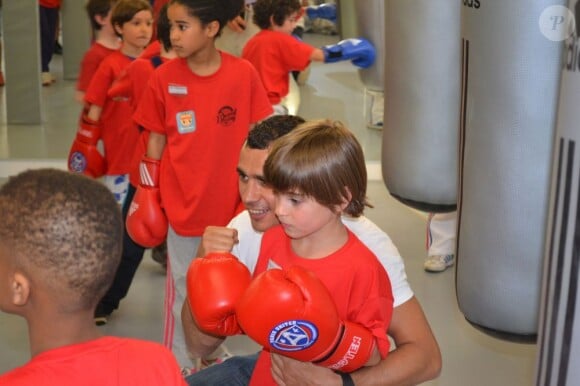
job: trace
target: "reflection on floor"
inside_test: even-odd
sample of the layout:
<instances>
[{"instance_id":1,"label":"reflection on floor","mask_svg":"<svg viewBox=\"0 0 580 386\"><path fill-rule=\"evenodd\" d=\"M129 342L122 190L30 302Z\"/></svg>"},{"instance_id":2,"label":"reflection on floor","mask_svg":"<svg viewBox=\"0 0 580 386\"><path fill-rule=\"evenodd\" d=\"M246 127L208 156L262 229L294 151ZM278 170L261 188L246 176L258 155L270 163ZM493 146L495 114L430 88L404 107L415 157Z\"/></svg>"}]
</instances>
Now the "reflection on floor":
<instances>
[{"instance_id":1,"label":"reflection on floor","mask_svg":"<svg viewBox=\"0 0 580 386\"><path fill-rule=\"evenodd\" d=\"M422 264L425 253L425 215L412 210L396 201L388 194L381 180L369 181L369 197L375 207L366 214L391 236L405 260L408 277L417 297L422 305L441 347L444 363L441 378L426 384L452 386L484 386L495 385L524 386L532 384L534 373L536 346L505 342L482 334L467 323L458 309L455 294L453 268L441 274L429 274L423 271ZM63 165L75 131L80 107L72 102L74 82L64 81L56 70L58 80L55 85L43 89L46 123L41 126L9 126L0 123L0 171L3 176L10 174L12 170L45 165ZM349 63L337 63L332 65L314 64L309 83L301 88L302 105L299 113L307 118L329 117L345 121L357 135L363 145L370 165L376 164L380 154L380 131L366 129L362 116L362 88L356 72ZM165 274L162 268L147 256L138 271L134 284L118 312L114 313L108 325L101 327L104 334L138 337L158 341L162 338L162 306ZM0 373L24 363L29 357L26 325L23 320L17 317L0 313ZM235 353L255 352L257 346L241 336L228 340L228 347ZM306 35L306 39L319 46L330 41L332 37ZM5 122L3 93L0 93L0 122Z\"/></svg>"}]
</instances>

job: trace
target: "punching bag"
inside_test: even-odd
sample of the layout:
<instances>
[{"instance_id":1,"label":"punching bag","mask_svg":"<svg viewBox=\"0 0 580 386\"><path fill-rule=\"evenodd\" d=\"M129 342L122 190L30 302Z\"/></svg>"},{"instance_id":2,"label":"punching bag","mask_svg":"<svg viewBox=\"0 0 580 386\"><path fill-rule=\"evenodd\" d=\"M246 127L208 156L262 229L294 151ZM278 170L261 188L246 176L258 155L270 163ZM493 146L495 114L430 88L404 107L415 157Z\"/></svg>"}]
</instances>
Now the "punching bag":
<instances>
[{"instance_id":1,"label":"punching bag","mask_svg":"<svg viewBox=\"0 0 580 386\"><path fill-rule=\"evenodd\" d=\"M457 157L460 93L460 10L455 1L445 0L385 0L384 103L384 120L382 154L382 171L385 184L390 194L402 202L417 209L429 212L446 212L455 210L457 195Z\"/></svg>"},{"instance_id":2,"label":"punching bag","mask_svg":"<svg viewBox=\"0 0 580 386\"><path fill-rule=\"evenodd\" d=\"M385 0L357 0L354 5L355 9L357 32L357 37L363 37L372 43L376 50L376 59L372 66L367 68L358 70L359 77L364 86L364 109L365 121L368 128L378 129L382 129L384 116L384 95L383 91L384 83L384 50L385 30L384 26L385 14L384 15L385 4Z\"/></svg>"},{"instance_id":3,"label":"punching bag","mask_svg":"<svg viewBox=\"0 0 580 386\"><path fill-rule=\"evenodd\" d=\"M456 281L457 296L460 309L468 321L489 333L509 339L528 341L533 340L537 331L542 261L548 198L551 157L560 72L561 44L548 39L542 34L539 24L541 14L546 8L564 2L551 0L465 0L461 5L463 54L462 65L462 99Z\"/></svg>"},{"instance_id":4,"label":"punching bag","mask_svg":"<svg viewBox=\"0 0 580 386\"><path fill-rule=\"evenodd\" d=\"M553 151L552 184L549 205L549 215L546 236L541 308L539 328L536 385L580 385L580 369L577 365L580 352L580 330L579 326L580 298L579 288L580 272L580 186L579 182L580 170L580 113L578 102L580 94L580 55L579 44L580 12L576 12L576 32L566 39L558 107L556 132ZM568 5L571 10L580 11L580 1L572 0Z\"/></svg>"},{"instance_id":5,"label":"punching bag","mask_svg":"<svg viewBox=\"0 0 580 386\"><path fill-rule=\"evenodd\" d=\"M363 37L372 43L376 50L376 56L374 64L367 68L358 70L359 76L362 82L366 88L377 91L382 91L384 86L384 79L383 75L384 67L384 39L385 35L384 20L384 10L385 0L357 0L355 3L355 12L357 23L357 37Z\"/></svg>"}]
</instances>

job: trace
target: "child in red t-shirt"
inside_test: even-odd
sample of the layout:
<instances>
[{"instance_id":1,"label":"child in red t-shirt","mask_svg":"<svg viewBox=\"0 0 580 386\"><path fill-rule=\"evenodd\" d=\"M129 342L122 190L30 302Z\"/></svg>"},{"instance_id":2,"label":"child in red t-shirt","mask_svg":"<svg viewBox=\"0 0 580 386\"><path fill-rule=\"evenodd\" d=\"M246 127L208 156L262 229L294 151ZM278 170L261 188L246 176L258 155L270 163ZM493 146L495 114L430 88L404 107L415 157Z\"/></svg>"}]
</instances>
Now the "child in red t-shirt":
<instances>
[{"instance_id":1,"label":"child in red t-shirt","mask_svg":"<svg viewBox=\"0 0 580 386\"><path fill-rule=\"evenodd\" d=\"M111 24L111 14L112 8L117 0L89 0L85 6L91 25L93 33L93 42L90 47L84 55L81 62L80 71L76 86L75 98L79 103L84 103L84 96L87 89L93 76L97 70L100 63L111 53L120 48L121 42Z\"/></svg>"},{"instance_id":2,"label":"child in red t-shirt","mask_svg":"<svg viewBox=\"0 0 580 386\"><path fill-rule=\"evenodd\" d=\"M138 58L125 68L122 73L108 91L108 97L113 98L127 98L134 112L147 85L148 80L156 68L163 63L176 57L169 40L169 22L167 18L166 6L160 12L157 22L158 37L161 44L161 54L147 58ZM137 269L142 260L145 248L133 241L125 230L123 237L123 251L120 264L112 284L97 306L95 313L95 322L99 325L106 324L111 313L118 308L121 301L127 294ZM139 183L139 163L145 153L150 132L141 129L138 141L134 144L133 159L129 174L130 178L127 197L122 208L123 220L127 217L131 201L136 191L136 187ZM153 254L157 253L166 260L166 248L163 244L153 250Z\"/></svg>"},{"instance_id":3,"label":"child in red t-shirt","mask_svg":"<svg viewBox=\"0 0 580 386\"><path fill-rule=\"evenodd\" d=\"M128 98L110 98L107 94L109 89L122 70L138 57L151 40L153 17L151 7L148 0L119 0L112 9L111 23L117 34L123 41L120 49L112 53L101 63L92 79L85 95L86 112L83 116L81 127L69 156L69 170L84 172L82 160L78 155L78 148L84 149L84 143L79 135L89 137L92 141L90 151L95 151L96 139L102 139L103 143L106 167L101 167L99 171L105 170L104 182L115 195L121 206L127 194L130 168L134 149L139 137L139 133L131 118L133 110ZM95 154L91 153L86 158L86 167L91 171ZM95 176L99 173L89 173ZM81 142L83 146L77 143Z\"/></svg>"},{"instance_id":4,"label":"child in red t-shirt","mask_svg":"<svg viewBox=\"0 0 580 386\"><path fill-rule=\"evenodd\" d=\"M369 206L366 196L366 170L363 150L351 131L338 122L322 120L304 123L273 143L264 165L265 183L276 191L275 213L281 224L264 232L252 282L236 305L237 320L244 333L265 347L258 359L249 385L275 385L270 368L270 352L349 373L365 365L374 365L389 352L389 342L386 333L390 324L393 307L393 294L387 273L377 258L341 221L341 215L356 217L362 215L365 206Z\"/></svg>"},{"instance_id":5,"label":"child in red t-shirt","mask_svg":"<svg viewBox=\"0 0 580 386\"><path fill-rule=\"evenodd\" d=\"M256 70L246 61L215 49L215 41L227 21L238 15L244 5L243 0L171 0L168 11L171 28L171 45L179 58L166 63L154 72L141 99L134 118L139 125L150 132L146 155L140 165L140 183L130 208L127 223L128 232L135 241L144 246L155 245L167 236L169 281L166 294L165 340L183 367L191 367L192 363L187 353L180 318L181 307L185 298L185 273L194 255L204 230L209 225L226 225L239 206L236 166L241 147L252 125L270 115L272 110Z\"/></svg>"},{"instance_id":6,"label":"child in red t-shirt","mask_svg":"<svg viewBox=\"0 0 580 386\"><path fill-rule=\"evenodd\" d=\"M28 325L31 361L0 376L0 385L85 385L89 386L114 385L162 385L181 386L185 384L175 359L166 348L155 342L102 335L93 322L93 314L96 303L109 286L120 258L122 223L120 211L111 193L100 183L87 177L53 169L28 170L8 180L0 190L0 283L0 309L5 312L22 316Z\"/></svg>"},{"instance_id":7,"label":"child in red t-shirt","mask_svg":"<svg viewBox=\"0 0 580 386\"><path fill-rule=\"evenodd\" d=\"M346 39L335 45L326 46L321 49L316 48L304 42L292 35L303 12L300 0L257 0L253 6L253 21L261 30L248 41L242 50L242 57L252 63L256 68L267 91L269 99L277 114L288 114L288 107L283 99L289 94L289 74L293 71L303 71L313 60L327 63L348 60L352 60L353 64L363 68L369 67L374 62L375 51L371 43L363 39Z\"/></svg>"},{"instance_id":8,"label":"child in red t-shirt","mask_svg":"<svg viewBox=\"0 0 580 386\"><path fill-rule=\"evenodd\" d=\"M61 7L62 0L38 0L39 8L40 36L41 62L41 80L43 86L50 86L56 79L52 73L50 73L49 66L53 56L55 47L55 42L57 37L57 33L60 7Z\"/></svg>"}]
</instances>

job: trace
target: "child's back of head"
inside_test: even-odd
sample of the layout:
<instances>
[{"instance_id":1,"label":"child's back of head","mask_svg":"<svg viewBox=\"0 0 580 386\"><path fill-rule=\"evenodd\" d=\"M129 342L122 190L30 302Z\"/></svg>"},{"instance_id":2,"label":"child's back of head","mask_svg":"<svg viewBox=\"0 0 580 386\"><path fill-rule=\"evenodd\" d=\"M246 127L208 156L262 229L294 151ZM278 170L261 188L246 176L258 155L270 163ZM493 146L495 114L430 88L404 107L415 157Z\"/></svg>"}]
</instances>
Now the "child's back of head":
<instances>
[{"instance_id":1,"label":"child's back of head","mask_svg":"<svg viewBox=\"0 0 580 386\"><path fill-rule=\"evenodd\" d=\"M14 267L25 273L38 289L52 293L51 298L70 311L92 309L110 285L120 260L122 233L122 223L120 210L112 195L103 184L83 176L53 169L30 170L11 178L0 190L0 246L3 250L3 258L11 260Z\"/></svg>"},{"instance_id":2,"label":"child's back of head","mask_svg":"<svg viewBox=\"0 0 580 386\"><path fill-rule=\"evenodd\" d=\"M114 5L118 0L90 0L86 3L85 7L88 17L91 23L92 30L96 31L100 30L103 26L96 20L98 16L102 19L105 19Z\"/></svg>"}]
</instances>

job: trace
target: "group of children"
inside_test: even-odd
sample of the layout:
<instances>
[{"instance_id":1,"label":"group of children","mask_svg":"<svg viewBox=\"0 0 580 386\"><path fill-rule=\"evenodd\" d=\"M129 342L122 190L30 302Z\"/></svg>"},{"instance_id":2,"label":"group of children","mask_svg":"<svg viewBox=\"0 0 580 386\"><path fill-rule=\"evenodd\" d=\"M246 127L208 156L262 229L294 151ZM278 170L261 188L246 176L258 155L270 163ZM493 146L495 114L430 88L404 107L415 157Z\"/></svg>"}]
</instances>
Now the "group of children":
<instances>
[{"instance_id":1,"label":"group of children","mask_svg":"<svg viewBox=\"0 0 580 386\"><path fill-rule=\"evenodd\" d=\"M351 60L360 67L372 64L375 52L368 42L353 38L321 49L313 48L290 35L303 11L299 0L258 0L253 4L254 20L262 30L247 45L242 59L217 49L215 42L229 21L238 17L245 7L244 0L170 0L160 11L156 21L159 45L150 44L154 28L153 6L146 0L89 0L87 8L95 34L94 43L83 60L76 97L83 105L79 130L69 153L69 170L102 179L123 211L114 213L110 200L87 179L79 176L64 176L54 171L33 172L16 178L0 192L0 208L6 216L11 217L9 188L26 191L28 184L48 184L45 200L59 197L58 205L82 206L93 201L92 211L53 213L72 223L76 216L95 222L86 227L99 227L97 236L111 237L109 249L103 248L104 240L91 240L88 246L72 231L71 239L60 243L61 248L49 257L57 261L63 254L80 253L77 264L94 265L97 257L106 270L92 278L99 290L86 290L85 283L66 276L77 273L62 268L63 281L55 288L48 286L47 294L59 292L66 295L62 299L50 298L59 313L67 300L74 299L69 312L79 317L77 325L68 321L70 339L41 344L42 338L35 336L30 340L34 358L29 367L46 352L56 355L68 344L80 346L66 350L67 355L78 354L102 341L93 323L104 323L127 292L145 248L157 245L166 238L169 258L165 302L164 341L182 368L190 362L179 317L186 294L185 276L206 227L212 225L223 226L241 210L236 169L240 149L253 126L273 114L285 96L290 71L304 69L311 60L326 61ZM44 262L21 257L18 248L27 249L26 243L11 245L13 234L0 234L1 241L11 247L11 255L3 256L15 283L21 266L26 273L43 276ZM321 203L335 218L353 201L358 214L364 206L364 189L356 192L347 185L347 190L339 193L344 203ZM318 203L315 192L294 190L297 186L285 186L288 204L300 199ZM125 350L138 350L127 342L106 342L105 346L113 346L117 356ZM30 300L21 294L15 294L2 310L14 311L16 303ZM77 191L85 189L94 192L79 198ZM357 144L355 154L363 164L362 151ZM336 243L344 242L347 233L341 231ZM145 352L159 351L161 357L167 355L152 345ZM276 73L269 72L268 61L276 65ZM173 372L176 363L168 359L166 363ZM15 379L27 370L18 370L11 376ZM35 324L36 318L25 315L29 324ZM78 297L84 296L82 306L75 306ZM275 50L267 49L273 42L280 42ZM32 221L23 212L21 221ZM47 221L57 221L56 217L45 216ZM86 333L89 318L93 327Z\"/></svg>"}]
</instances>

